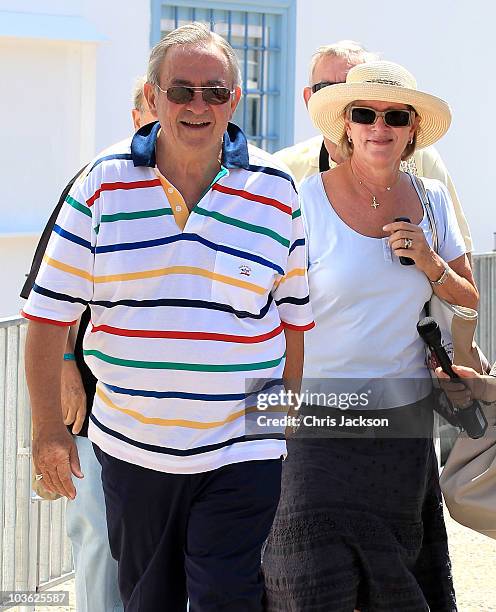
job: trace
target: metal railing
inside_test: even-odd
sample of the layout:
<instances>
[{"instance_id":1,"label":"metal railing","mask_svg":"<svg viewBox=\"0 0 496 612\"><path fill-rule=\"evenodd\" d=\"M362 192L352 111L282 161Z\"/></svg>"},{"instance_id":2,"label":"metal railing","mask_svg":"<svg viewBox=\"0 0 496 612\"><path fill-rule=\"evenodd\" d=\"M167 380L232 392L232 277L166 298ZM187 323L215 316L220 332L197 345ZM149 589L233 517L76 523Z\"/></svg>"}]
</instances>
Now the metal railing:
<instances>
[{"instance_id":1,"label":"metal railing","mask_svg":"<svg viewBox=\"0 0 496 612\"><path fill-rule=\"evenodd\" d=\"M0 562L0 591L43 591L72 576L73 568L71 546L65 532L65 499L49 502L37 497L31 490L31 424L29 402L24 373L24 350L26 330L26 321L19 317L0 319ZM33 610L33 606L25 606L24 610Z\"/></svg>"},{"instance_id":2,"label":"metal railing","mask_svg":"<svg viewBox=\"0 0 496 612\"><path fill-rule=\"evenodd\" d=\"M476 335L476 340L491 363L496 361L496 251L489 253L473 255L473 269L475 278L480 292L479 319Z\"/></svg>"}]
</instances>

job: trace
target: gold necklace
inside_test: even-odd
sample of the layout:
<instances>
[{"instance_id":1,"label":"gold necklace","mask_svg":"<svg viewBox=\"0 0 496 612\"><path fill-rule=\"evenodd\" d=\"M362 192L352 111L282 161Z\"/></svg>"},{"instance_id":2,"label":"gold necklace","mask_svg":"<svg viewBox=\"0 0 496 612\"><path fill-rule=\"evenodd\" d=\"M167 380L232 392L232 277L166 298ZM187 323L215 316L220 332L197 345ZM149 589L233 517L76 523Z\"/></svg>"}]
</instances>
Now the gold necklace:
<instances>
[{"instance_id":1,"label":"gold necklace","mask_svg":"<svg viewBox=\"0 0 496 612\"><path fill-rule=\"evenodd\" d=\"M370 206L376 209L380 206L380 202L378 202L376 197L374 193L372 193L370 189L366 186L362 180L360 180L353 170L351 163L350 164L350 169L352 174L355 179L359 184L361 186L365 189L372 198L372 201ZM395 187L399 181L401 177L401 173L402 172L398 171L398 175L395 181L392 185L384 187L386 191L391 191L393 187Z\"/></svg>"}]
</instances>

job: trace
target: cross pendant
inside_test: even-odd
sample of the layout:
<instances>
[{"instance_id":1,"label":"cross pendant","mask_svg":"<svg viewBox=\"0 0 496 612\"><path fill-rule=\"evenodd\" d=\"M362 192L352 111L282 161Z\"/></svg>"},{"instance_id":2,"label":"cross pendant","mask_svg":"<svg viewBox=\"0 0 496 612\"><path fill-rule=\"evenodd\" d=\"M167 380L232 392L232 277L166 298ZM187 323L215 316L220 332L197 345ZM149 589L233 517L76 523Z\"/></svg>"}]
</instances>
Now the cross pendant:
<instances>
[{"instance_id":1,"label":"cross pendant","mask_svg":"<svg viewBox=\"0 0 496 612\"><path fill-rule=\"evenodd\" d=\"M375 196L373 196L373 198L371 206L372 207L375 209L380 205L377 201Z\"/></svg>"}]
</instances>

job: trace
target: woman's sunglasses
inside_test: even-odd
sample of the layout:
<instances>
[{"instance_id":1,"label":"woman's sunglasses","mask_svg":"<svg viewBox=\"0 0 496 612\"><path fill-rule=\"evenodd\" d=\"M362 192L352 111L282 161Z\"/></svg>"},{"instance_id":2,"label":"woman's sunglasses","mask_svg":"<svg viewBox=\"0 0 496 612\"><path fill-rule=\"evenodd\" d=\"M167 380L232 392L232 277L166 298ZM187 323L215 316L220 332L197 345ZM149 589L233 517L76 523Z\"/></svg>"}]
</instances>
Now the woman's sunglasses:
<instances>
[{"instance_id":1,"label":"woman's sunglasses","mask_svg":"<svg viewBox=\"0 0 496 612\"><path fill-rule=\"evenodd\" d=\"M185 86L172 86L164 90L157 85L158 89L162 92L166 94L168 100L176 104L185 104L190 102L193 100L196 90L201 92L203 101L211 105L221 105L227 103L234 91L226 87L218 86L193 87Z\"/></svg>"},{"instance_id":2,"label":"woman's sunglasses","mask_svg":"<svg viewBox=\"0 0 496 612\"><path fill-rule=\"evenodd\" d=\"M409 110L393 109L380 112L368 107L352 106L349 112L349 118L351 122L366 125L372 125L376 123L378 117L382 117L386 125L397 128L411 126L414 111Z\"/></svg>"}]
</instances>

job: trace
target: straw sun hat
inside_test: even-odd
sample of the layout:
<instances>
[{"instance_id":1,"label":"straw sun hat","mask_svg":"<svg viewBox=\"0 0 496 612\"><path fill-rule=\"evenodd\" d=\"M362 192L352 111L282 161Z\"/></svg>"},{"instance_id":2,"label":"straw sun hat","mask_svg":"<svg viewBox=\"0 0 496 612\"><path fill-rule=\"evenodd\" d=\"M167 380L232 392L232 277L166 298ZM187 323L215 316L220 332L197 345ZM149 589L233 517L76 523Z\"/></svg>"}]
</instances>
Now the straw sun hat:
<instances>
[{"instance_id":1,"label":"straw sun hat","mask_svg":"<svg viewBox=\"0 0 496 612\"><path fill-rule=\"evenodd\" d=\"M413 107L420 118L417 134L416 148L427 147L440 139L447 131L451 122L451 112L448 104L440 98L418 90L416 81L412 74L400 65L384 61L376 61L357 65L348 72L346 82L322 88L310 97L308 106L311 118L315 126L322 134L335 143L339 143L344 133L345 127L343 112L347 105L358 100L369 100L407 104Z\"/></svg>"}]
</instances>

